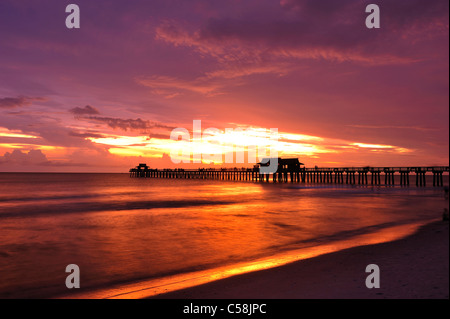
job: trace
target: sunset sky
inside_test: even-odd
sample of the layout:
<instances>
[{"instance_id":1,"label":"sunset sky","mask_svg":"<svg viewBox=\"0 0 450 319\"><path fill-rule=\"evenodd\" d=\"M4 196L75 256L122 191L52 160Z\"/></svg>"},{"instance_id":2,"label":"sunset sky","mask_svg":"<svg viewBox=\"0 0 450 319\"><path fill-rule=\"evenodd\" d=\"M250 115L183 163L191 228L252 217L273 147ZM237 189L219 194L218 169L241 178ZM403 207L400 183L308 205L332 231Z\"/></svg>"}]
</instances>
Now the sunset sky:
<instances>
[{"instance_id":1,"label":"sunset sky","mask_svg":"<svg viewBox=\"0 0 450 319\"><path fill-rule=\"evenodd\" d=\"M414 166L449 165L449 2L445 0L320 0L193 0L67 1L1 0L0 5L0 171L85 172L127 172L129 168L143 162L152 167L199 167L207 164L175 165L170 159L170 151L184 143L169 139L174 128L185 128L192 134L193 120L201 120L203 129L247 128L246 136L233 134L209 134L191 144L206 152L220 152L225 144L235 143L237 150L263 138L270 128L278 129L278 141L275 145L281 157L298 157L307 166ZM375 2L381 10L381 29L367 29L365 6ZM66 5L76 3L81 10L81 29L66 29Z\"/></svg>"}]
</instances>

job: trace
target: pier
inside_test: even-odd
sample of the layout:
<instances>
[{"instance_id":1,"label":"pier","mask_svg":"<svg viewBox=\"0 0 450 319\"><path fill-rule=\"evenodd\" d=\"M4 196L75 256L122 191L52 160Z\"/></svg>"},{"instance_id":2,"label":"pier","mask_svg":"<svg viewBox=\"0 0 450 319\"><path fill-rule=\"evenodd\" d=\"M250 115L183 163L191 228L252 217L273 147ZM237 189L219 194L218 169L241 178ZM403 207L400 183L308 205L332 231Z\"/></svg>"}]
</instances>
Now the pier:
<instances>
[{"instance_id":1,"label":"pier","mask_svg":"<svg viewBox=\"0 0 450 319\"><path fill-rule=\"evenodd\" d=\"M195 179L225 180L230 181L279 182L334 184L367 185L382 185L391 186L395 185L408 186L414 183L419 187L423 187L427 186L426 176L432 174L433 178L432 186L444 186L443 179L444 172L449 172L449 166L415 167L316 167L311 168L302 166L298 159L278 159L278 170L274 173L268 173L264 174L260 173L260 166L267 166L267 162L259 163L252 168L227 168L171 169L154 169L150 168L145 164L139 164L137 167L129 169L130 177L139 178Z\"/></svg>"}]
</instances>

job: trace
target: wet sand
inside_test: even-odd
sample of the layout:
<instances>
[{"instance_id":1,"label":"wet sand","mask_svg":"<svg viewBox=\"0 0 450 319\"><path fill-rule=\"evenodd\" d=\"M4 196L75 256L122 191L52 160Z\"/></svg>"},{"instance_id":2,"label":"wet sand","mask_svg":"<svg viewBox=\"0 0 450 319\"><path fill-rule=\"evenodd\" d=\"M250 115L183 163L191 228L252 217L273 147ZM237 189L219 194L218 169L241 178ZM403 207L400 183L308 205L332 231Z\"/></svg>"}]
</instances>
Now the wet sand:
<instances>
[{"instance_id":1,"label":"wet sand","mask_svg":"<svg viewBox=\"0 0 450 319\"><path fill-rule=\"evenodd\" d=\"M158 295L152 298L175 299L285 299L334 298L345 299L349 298L364 299L380 298L397 299L449 299L449 242L448 221L440 221L423 226L415 234L399 240L385 243L356 247L303 260L298 261L278 267L239 275L194 287ZM365 271L367 264L377 264L380 269L380 288L368 289L365 284L366 278L369 274Z\"/></svg>"}]
</instances>

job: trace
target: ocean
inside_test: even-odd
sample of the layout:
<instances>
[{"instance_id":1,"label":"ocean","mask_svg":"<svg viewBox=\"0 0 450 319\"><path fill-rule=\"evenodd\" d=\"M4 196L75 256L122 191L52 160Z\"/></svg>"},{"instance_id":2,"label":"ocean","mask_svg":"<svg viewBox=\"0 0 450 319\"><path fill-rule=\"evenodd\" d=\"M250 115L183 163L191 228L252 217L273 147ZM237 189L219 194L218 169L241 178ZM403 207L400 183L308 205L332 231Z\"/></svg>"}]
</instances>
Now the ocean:
<instances>
[{"instance_id":1,"label":"ocean","mask_svg":"<svg viewBox=\"0 0 450 319\"><path fill-rule=\"evenodd\" d=\"M69 294L76 289L78 294L90 291L104 291L114 287L126 287L133 283L140 283L227 268L294 252L319 250L326 245L331 246L335 243L345 241L352 246L362 244L359 240L365 235L386 234L386 230L411 225L424 224L441 218L444 207L448 207L442 187L360 186L323 184L273 183L200 180L130 178L128 174L86 174L0 173L0 298L54 298ZM69 263L79 266L81 288L69 290L64 283L68 274L64 271ZM378 241L388 240L384 236L379 235ZM448 175L444 181L448 186Z\"/></svg>"}]
</instances>

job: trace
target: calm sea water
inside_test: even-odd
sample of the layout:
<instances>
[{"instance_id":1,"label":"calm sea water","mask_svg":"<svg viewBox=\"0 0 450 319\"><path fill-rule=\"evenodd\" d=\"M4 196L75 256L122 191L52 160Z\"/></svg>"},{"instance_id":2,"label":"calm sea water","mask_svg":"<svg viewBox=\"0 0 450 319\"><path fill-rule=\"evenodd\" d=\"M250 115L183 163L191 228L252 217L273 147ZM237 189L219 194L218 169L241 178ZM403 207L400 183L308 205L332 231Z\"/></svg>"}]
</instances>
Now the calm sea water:
<instances>
[{"instance_id":1,"label":"calm sea water","mask_svg":"<svg viewBox=\"0 0 450 319\"><path fill-rule=\"evenodd\" d=\"M91 289L223 266L273 255L280 252L309 247L372 232L392 226L433 220L440 217L446 204L442 188L390 187L283 184L197 180L137 179L124 174L5 174L0 174L0 298L34 297L45 298L67 293L65 268L69 264L77 264L81 271L81 282L83 289Z\"/></svg>"}]
</instances>

